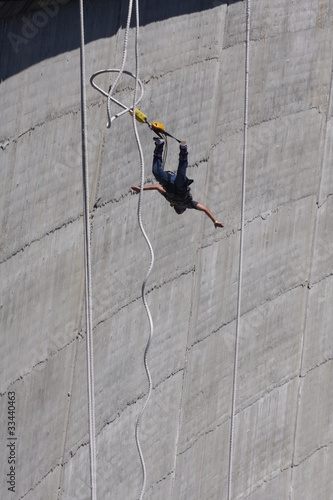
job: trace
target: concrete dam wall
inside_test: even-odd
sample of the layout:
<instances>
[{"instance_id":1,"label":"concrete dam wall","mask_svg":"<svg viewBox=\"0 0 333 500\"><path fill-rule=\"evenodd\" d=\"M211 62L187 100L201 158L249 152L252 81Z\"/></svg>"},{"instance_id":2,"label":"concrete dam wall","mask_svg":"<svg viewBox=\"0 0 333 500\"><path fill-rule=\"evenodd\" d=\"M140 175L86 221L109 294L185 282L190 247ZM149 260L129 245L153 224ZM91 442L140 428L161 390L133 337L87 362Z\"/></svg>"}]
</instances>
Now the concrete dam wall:
<instances>
[{"instance_id":1,"label":"concrete dam wall","mask_svg":"<svg viewBox=\"0 0 333 500\"><path fill-rule=\"evenodd\" d=\"M241 314L233 449L232 498L258 500L330 500L333 492L333 340L332 164L333 96L332 92L333 0L274 1L255 0L251 2L248 138ZM216 228L204 213L189 209L179 217L157 191L144 192L142 211L144 226L154 248L155 263L145 291L155 326L148 356L153 385L152 394L141 423L141 443L147 471L146 500L227 500L230 429L234 375L243 155L246 10L245 1L182 0L162 2L140 1L139 75L144 84L144 96L139 106L149 119L161 121L172 134L187 141L189 153L188 174L194 199L209 207L224 228ZM1 18L0 235L1 426L0 493L1 499L50 500L90 499L90 487L83 231L79 5L78 1L35 2L33 10L18 10ZM135 424L149 389L143 359L150 328L141 298L141 285L149 266L149 251L137 224L138 197L130 187L140 182L140 160L129 114L121 117L106 129L106 100L89 85L89 77L101 68L120 68L128 2L85 1L87 118L90 197L97 474L97 499L134 500L140 496L142 472L135 440ZM145 160L145 184L152 183L153 134L146 125L137 124ZM133 80L123 75L114 97L127 104L132 104ZM135 72L134 18L129 36L126 70ZM178 142L168 141L167 170L177 169ZM113 77L103 75L98 82L107 90ZM120 110L111 103L113 114Z\"/></svg>"}]
</instances>

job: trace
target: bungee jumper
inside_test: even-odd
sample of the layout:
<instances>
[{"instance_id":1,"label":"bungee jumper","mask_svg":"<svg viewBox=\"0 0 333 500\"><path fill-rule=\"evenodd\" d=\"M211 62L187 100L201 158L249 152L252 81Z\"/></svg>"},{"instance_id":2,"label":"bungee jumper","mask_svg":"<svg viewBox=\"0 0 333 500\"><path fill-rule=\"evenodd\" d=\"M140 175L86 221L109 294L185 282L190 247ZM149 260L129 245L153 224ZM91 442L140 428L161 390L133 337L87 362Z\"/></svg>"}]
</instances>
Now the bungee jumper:
<instances>
[{"instance_id":1,"label":"bungee jumper","mask_svg":"<svg viewBox=\"0 0 333 500\"><path fill-rule=\"evenodd\" d=\"M178 170L176 174L168 171L164 171L162 158L163 154L163 149L165 141L159 137L154 137L155 147L153 155L153 159L152 172L159 184L155 184L144 186L143 190L147 191L156 190L167 200L174 209L178 215L184 213L186 209L195 209L203 212L211 219L214 224L215 228L220 227L224 227L223 223L216 220L210 209L200 203L193 200L190 190L190 184L194 181L186 177L186 171L188 164L188 156L187 145L185 141L178 141L180 145ZM131 186L134 192L139 193L141 188L137 186Z\"/></svg>"},{"instance_id":2,"label":"bungee jumper","mask_svg":"<svg viewBox=\"0 0 333 500\"><path fill-rule=\"evenodd\" d=\"M188 155L186 142L178 139L165 130L163 123L156 121L150 123L146 115L136 107L127 107L119 101L114 98L112 94L112 85L109 89L109 93L105 91L94 82L95 77L103 73L122 72L136 79L135 75L127 71L115 69L110 69L106 70L101 70L93 74L90 79L91 85L109 100L114 102L118 105L123 108L123 111L111 117L108 105L108 120L107 127L110 127L113 120L128 112L139 122L147 125L159 137L154 137L155 145L152 170L155 177L160 184L156 184L145 186L143 190L157 190L170 204L174 209L178 215L184 213L186 209L195 209L203 212L213 221L215 228L224 227L223 223L216 220L210 209L200 203L193 200L190 190L190 184L194 181L187 178L186 171L188 164L187 159ZM169 137L177 141L180 145L179 161L177 173L163 171L166 158L167 146L167 138ZM138 83L141 91L140 95L136 102L138 105L143 95L143 87L142 83L138 78ZM134 192L139 193L141 188L137 186L131 186ZM163 156L164 143L166 145L165 152Z\"/></svg>"}]
</instances>

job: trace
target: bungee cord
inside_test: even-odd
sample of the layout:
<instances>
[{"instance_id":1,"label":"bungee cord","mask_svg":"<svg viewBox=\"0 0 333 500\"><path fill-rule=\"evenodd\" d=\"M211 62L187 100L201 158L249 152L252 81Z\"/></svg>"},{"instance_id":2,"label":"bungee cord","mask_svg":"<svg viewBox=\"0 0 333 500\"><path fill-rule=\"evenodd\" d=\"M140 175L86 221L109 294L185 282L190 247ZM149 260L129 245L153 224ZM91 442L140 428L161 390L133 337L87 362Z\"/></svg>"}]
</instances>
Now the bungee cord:
<instances>
[{"instance_id":1,"label":"bungee cord","mask_svg":"<svg viewBox=\"0 0 333 500\"><path fill-rule=\"evenodd\" d=\"M149 307L146 298L146 285L154 264L154 252L152 246L144 228L142 218L143 192L145 170L144 157L136 123L136 107L143 97L144 91L143 85L139 77L139 1L135 0L136 25L135 32L135 74L124 69L127 56L127 52L128 36L133 7L133 0L129 0L129 5L124 37L123 54L122 63L120 69L113 68L100 70L96 72L91 76L90 81L91 85L103 95L107 98L107 127L109 128L114 120L126 113L131 112L134 132L140 159L140 188L137 213L139 227L144 238L148 246L150 254L150 265L142 284L141 291L141 296L147 315L149 323L149 334L144 353L144 364L148 381L148 391L142 408L138 416L135 426L135 438L142 469L142 486L139 499L142 500L144 496L147 479L146 467L140 441L140 427L143 415L149 401L152 391L152 380L147 359L153 333L153 322ZM127 106L122 103L113 96L122 74L130 76L135 79L135 84L133 96L133 101L131 106ZM104 73L118 73L117 78L107 92L95 83L95 78ZM124 109L111 117L111 101Z\"/></svg>"},{"instance_id":2,"label":"bungee cord","mask_svg":"<svg viewBox=\"0 0 333 500\"><path fill-rule=\"evenodd\" d=\"M146 484L147 476L145 463L139 437L140 426L143 415L150 398L152 391L152 381L147 358L148 353L153 333L153 321L146 299L145 290L147 281L151 273L154 263L154 254L152 246L143 226L142 217L143 190L144 182L144 158L137 128L135 113L133 113L132 118L135 135L140 156L141 174L139 199L138 204L138 223L143 236L149 248L150 254L150 265L142 285L142 300L149 320L150 330L148 339L144 353L144 364L148 381L148 392L142 408L137 419L135 430L135 437L138 451L142 467L143 477L142 487L139 498L142 500L144 496ZM135 0L136 10L136 29L135 42L136 78L133 102L133 109L135 109L136 103L136 97L138 85L139 63L138 41L139 39L139 1Z\"/></svg>"},{"instance_id":3,"label":"bungee cord","mask_svg":"<svg viewBox=\"0 0 333 500\"><path fill-rule=\"evenodd\" d=\"M107 127L110 128L111 124L111 112L110 108L111 104L111 98L123 73L126 61L127 53L128 34L129 32L130 22L132 14L132 8L133 0L129 0L128 17L127 15L126 27L124 35L123 55L121 67L118 73L118 75L115 81L109 90L108 94L107 103L107 112L108 120ZM135 107L135 100L134 105Z\"/></svg>"},{"instance_id":4,"label":"bungee cord","mask_svg":"<svg viewBox=\"0 0 333 500\"><path fill-rule=\"evenodd\" d=\"M242 275L243 261L245 213L246 178L247 154L248 119L248 96L249 92L248 88L249 64L250 32L250 0L247 0L246 7L246 45L245 68L245 87L244 110L244 132L243 155L242 184L241 219L240 239L239 260L238 290L237 301L236 331L234 357L233 387L232 392L232 402L230 430L229 457L228 492L228 500L232 500L232 485L233 463L234 424L235 419L236 407L237 382L238 368L238 360L239 342L240 330L241 308Z\"/></svg>"}]
</instances>

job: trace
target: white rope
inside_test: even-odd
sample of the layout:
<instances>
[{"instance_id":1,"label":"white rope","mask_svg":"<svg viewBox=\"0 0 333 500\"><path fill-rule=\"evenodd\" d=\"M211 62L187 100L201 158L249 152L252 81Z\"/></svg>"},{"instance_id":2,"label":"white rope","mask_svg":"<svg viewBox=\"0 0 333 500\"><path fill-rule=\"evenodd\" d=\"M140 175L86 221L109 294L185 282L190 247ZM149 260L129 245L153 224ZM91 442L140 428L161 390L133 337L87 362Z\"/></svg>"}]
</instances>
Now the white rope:
<instances>
[{"instance_id":1,"label":"white rope","mask_svg":"<svg viewBox=\"0 0 333 500\"><path fill-rule=\"evenodd\" d=\"M82 132L82 166L83 188L84 220L85 276L85 298L86 320L86 342L87 364L88 405L90 448L90 464L91 496L92 500L96 500L96 447L95 424L94 378L93 345L92 304L91 267L90 242L90 227L89 204L89 177L87 147L87 113L85 81L85 50L84 27L84 11L83 0L80 0L81 47L80 50L81 72L81 110Z\"/></svg>"},{"instance_id":2,"label":"white rope","mask_svg":"<svg viewBox=\"0 0 333 500\"><path fill-rule=\"evenodd\" d=\"M108 118L107 127L110 127L113 120L130 111L134 111L137 105L141 101L144 92L142 83L139 76L139 0L135 0L136 14L135 47L135 53L136 65L135 74L124 70L127 54L128 35L132 11L133 0L129 0L129 7L124 37L123 57L120 69L107 69L101 70L93 74L90 80L92 86L108 99L107 104L107 108ZM148 392L142 408L137 419L135 427L135 437L142 468L143 477L140 495L140 500L144 497L147 479L146 467L139 437L141 421L152 392L152 381L148 364L147 357L153 334L153 321L146 299L145 289L154 264L154 252L151 244L143 226L142 216L143 191L145 170L144 169L144 157L137 129L137 125L135 117L135 112L133 112L133 126L140 158L141 171L140 190L138 204L138 221L140 229L150 251L150 265L143 282L141 291L143 303L148 317L150 330L148 339L144 353L144 364L148 381ZM122 74L125 74L135 78L135 85L132 106L128 107L113 97L114 92ZM103 73L110 73L117 72L118 76L107 93L94 82L95 77ZM111 117L111 112L110 108L111 100L124 109ZM137 97L139 88L141 94Z\"/></svg>"},{"instance_id":3,"label":"white rope","mask_svg":"<svg viewBox=\"0 0 333 500\"><path fill-rule=\"evenodd\" d=\"M130 111L133 111L133 107L132 105L128 107L116 99L108 92L99 87L94 81L95 77L104 73L118 73L125 74L134 78L137 82L140 88L140 92L141 92L139 97L136 101L135 106L140 102L143 96L144 92L143 85L140 79L135 77L137 76L129 71L113 68L108 69L103 69L96 72L91 76L90 81L91 85L103 95L118 105L123 108L123 111L118 113L111 117L110 118L108 114L108 120L107 127L117 118Z\"/></svg>"},{"instance_id":4,"label":"white rope","mask_svg":"<svg viewBox=\"0 0 333 500\"><path fill-rule=\"evenodd\" d=\"M237 385L238 363L239 339L240 326L241 308L242 273L243 261L244 233L245 206L246 184L247 145L248 125L248 86L249 64L250 32L250 0L247 0L246 7L246 43L245 78L245 93L244 116L244 134L243 157L242 186L241 217L240 242L239 257L239 265L238 288L237 305L236 332L234 358L233 388L232 393L232 405L230 431L229 462L228 489L228 500L232 500L232 484L233 462L234 423L235 419Z\"/></svg>"},{"instance_id":5,"label":"white rope","mask_svg":"<svg viewBox=\"0 0 333 500\"><path fill-rule=\"evenodd\" d=\"M142 486L139 499L142 500L144 496L146 485L147 476L144 458L139 437L140 426L143 415L149 401L152 391L152 381L149 369L147 357L153 333L153 320L146 300L145 291L147 281L151 273L154 263L154 254L152 246L143 226L142 219L142 205L143 197L144 175L144 158L136 124L135 114L133 114L133 126L140 156L141 172L140 191L138 205L138 221L140 229L150 251L150 265L142 285L142 300L149 320L150 330L148 339L144 353L144 364L148 381L148 392L142 408L137 420L135 428L135 435L137 447L141 462L143 477ZM139 1L136 0L136 26L135 45L136 67L136 82L133 103L133 109L135 109L136 97L138 84L139 64L139 48L138 44L139 36Z\"/></svg>"},{"instance_id":6,"label":"white rope","mask_svg":"<svg viewBox=\"0 0 333 500\"><path fill-rule=\"evenodd\" d=\"M133 111L142 99L144 92L143 85L139 77L131 72L124 70L127 56L128 33L129 31L132 12L132 8L133 0L129 0L129 5L124 37L123 54L121 68L119 69L112 68L108 69L103 69L96 72L91 76L90 81L91 85L103 95L107 97L107 115L108 117L107 126L109 129L113 121L117 118L130 111ZM140 85L140 97L134 99L133 106L128 107L113 97L115 91L120 79L123 74L129 75L136 80L135 86ZM105 91L94 82L95 77L104 73L118 73L115 82L109 88L108 92ZM111 117L111 101L115 102L118 105L123 108L123 111L118 113ZM137 94L137 90L135 90L135 95Z\"/></svg>"},{"instance_id":7,"label":"white rope","mask_svg":"<svg viewBox=\"0 0 333 500\"><path fill-rule=\"evenodd\" d=\"M111 110L110 112L111 97L113 93L116 88L124 69L126 61L127 51L128 35L130 24L131 17L132 13L132 6L133 0L129 0L129 4L128 13L125 32L124 37L123 56L121 68L115 81L109 90L107 104L108 123L107 125L108 129L111 125Z\"/></svg>"}]
</instances>

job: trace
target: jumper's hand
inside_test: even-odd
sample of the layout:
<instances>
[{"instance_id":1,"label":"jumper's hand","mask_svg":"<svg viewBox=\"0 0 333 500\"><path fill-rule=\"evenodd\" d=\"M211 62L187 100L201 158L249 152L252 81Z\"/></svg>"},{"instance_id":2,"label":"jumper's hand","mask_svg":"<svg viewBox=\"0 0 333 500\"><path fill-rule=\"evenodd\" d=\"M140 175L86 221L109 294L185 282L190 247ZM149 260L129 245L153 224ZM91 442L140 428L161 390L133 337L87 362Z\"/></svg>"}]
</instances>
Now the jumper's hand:
<instances>
[{"instance_id":1,"label":"jumper's hand","mask_svg":"<svg viewBox=\"0 0 333 500\"><path fill-rule=\"evenodd\" d=\"M131 188L135 193L139 193L140 191L140 187L136 186L131 186Z\"/></svg>"},{"instance_id":2,"label":"jumper's hand","mask_svg":"<svg viewBox=\"0 0 333 500\"><path fill-rule=\"evenodd\" d=\"M214 223L215 228L220 227L220 228L224 227L224 224L220 222L216 221Z\"/></svg>"}]
</instances>

